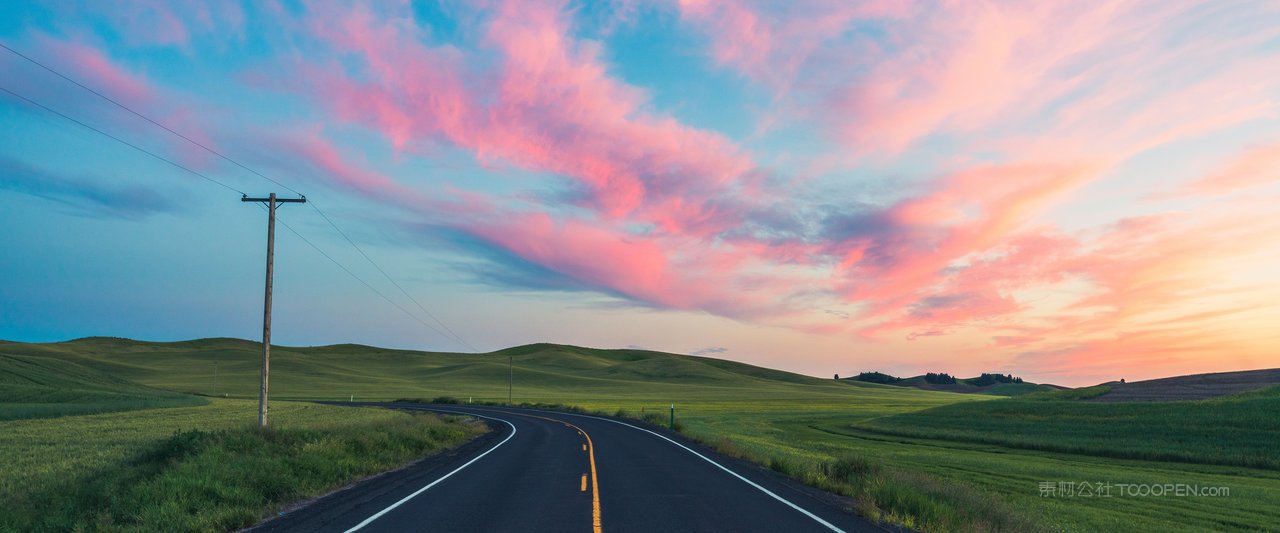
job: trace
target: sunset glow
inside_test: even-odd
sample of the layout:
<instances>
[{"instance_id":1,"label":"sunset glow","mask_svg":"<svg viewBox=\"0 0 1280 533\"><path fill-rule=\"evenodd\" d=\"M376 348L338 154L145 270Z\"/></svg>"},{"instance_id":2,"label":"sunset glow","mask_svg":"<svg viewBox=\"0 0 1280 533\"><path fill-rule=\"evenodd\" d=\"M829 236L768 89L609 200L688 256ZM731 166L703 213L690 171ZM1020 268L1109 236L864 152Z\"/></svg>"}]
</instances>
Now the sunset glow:
<instances>
[{"instance_id":1,"label":"sunset glow","mask_svg":"<svg viewBox=\"0 0 1280 533\"><path fill-rule=\"evenodd\" d=\"M1 42L307 195L450 328L482 350L540 341L698 353L823 376L879 370L895 374L1002 372L1062 385L1280 366L1280 5L1273 2L767 2L606 2L223 2L203 3L7 2L0 10ZM109 334L159 340L211 336L254 337L260 304L261 215L231 193L45 112L8 93L0 93L0 301L0 338L30 342ZM461 350L377 297L287 232L280 235L277 340L286 344L353 342L443 350ZM0 50L0 86L251 193L288 192L106 103L8 51ZM286 207L281 218L371 283L384 281L310 208Z\"/></svg>"}]
</instances>

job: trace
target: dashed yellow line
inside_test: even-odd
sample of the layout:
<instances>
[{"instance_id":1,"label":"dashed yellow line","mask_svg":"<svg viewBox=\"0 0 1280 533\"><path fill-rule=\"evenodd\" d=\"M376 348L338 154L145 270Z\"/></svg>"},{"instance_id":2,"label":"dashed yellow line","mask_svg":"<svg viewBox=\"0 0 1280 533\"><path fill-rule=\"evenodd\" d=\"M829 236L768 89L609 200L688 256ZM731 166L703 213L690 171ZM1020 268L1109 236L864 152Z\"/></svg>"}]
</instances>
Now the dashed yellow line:
<instances>
[{"instance_id":1,"label":"dashed yellow line","mask_svg":"<svg viewBox=\"0 0 1280 533\"><path fill-rule=\"evenodd\" d=\"M589 434L576 425L560 420L530 414L505 411L508 413L560 423L575 430L586 439L585 450L589 453L590 476L590 483L592 490L592 511L593 533L602 533L601 518L601 512L597 471L594 455L594 446ZM586 474L582 478L582 487L581 491L585 492Z\"/></svg>"}]
</instances>

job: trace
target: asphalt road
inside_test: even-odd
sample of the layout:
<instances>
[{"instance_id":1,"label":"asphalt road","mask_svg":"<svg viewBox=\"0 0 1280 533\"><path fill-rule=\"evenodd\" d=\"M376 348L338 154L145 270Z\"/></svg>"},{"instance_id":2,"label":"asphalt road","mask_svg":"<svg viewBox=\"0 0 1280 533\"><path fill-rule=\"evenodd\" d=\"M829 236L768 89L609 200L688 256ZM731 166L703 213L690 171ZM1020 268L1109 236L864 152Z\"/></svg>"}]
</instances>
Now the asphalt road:
<instances>
[{"instance_id":1,"label":"asphalt road","mask_svg":"<svg viewBox=\"0 0 1280 533\"><path fill-rule=\"evenodd\" d=\"M619 420L540 410L492 407L363 404L483 416L494 430L454 452L432 458L408 468L371 479L322 498L255 527L254 531L358 531L561 532L584 531L633 532L728 531L736 532L879 531L884 530L842 509L838 499L737 460L722 457L664 430L655 431Z\"/></svg>"}]
</instances>

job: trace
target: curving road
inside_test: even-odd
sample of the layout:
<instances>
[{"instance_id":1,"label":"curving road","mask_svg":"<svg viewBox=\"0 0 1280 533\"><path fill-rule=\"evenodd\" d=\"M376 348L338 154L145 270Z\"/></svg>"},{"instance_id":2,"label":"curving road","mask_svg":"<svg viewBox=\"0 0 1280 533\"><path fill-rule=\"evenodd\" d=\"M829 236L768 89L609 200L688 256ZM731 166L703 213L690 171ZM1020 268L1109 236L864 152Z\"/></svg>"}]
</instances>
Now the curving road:
<instances>
[{"instance_id":1,"label":"curving road","mask_svg":"<svg viewBox=\"0 0 1280 533\"><path fill-rule=\"evenodd\" d=\"M486 419L494 431L453 452L428 459L409 468L367 480L257 526L253 531L350 531L373 532L430 531L491 532L515 531L652 532L699 531L884 531L878 527L841 509L836 498L733 459L723 458L670 432L650 430L618 419L519 408L393 404L359 404L477 416Z\"/></svg>"}]
</instances>

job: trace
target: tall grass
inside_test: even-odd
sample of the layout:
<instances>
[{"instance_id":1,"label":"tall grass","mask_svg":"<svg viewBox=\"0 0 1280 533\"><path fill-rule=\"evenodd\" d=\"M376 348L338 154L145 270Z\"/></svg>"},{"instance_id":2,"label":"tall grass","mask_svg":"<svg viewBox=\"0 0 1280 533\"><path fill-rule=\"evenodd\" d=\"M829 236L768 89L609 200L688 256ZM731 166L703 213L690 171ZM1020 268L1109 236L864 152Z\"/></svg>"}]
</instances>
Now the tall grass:
<instances>
[{"instance_id":1,"label":"tall grass","mask_svg":"<svg viewBox=\"0 0 1280 533\"><path fill-rule=\"evenodd\" d=\"M8 484L0 495L6 503L0 507L0 531L227 531L249 526L289 503L323 493L360 478L405 464L413 459L457 445L485 431L483 425L428 414L358 411L348 408L314 406L321 413L263 432L245 423L217 429L182 429L162 438L141 443L121 459L77 475L71 470L59 476L45 476L20 485ZM103 416L120 418L120 424L144 423L146 412ZM73 426L78 417L59 419ZM48 461L65 459L53 455Z\"/></svg>"},{"instance_id":2,"label":"tall grass","mask_svg":"<svg viewBox=\"0 0 1280 533\"><path fill-rule=\"evenodd\" d=\"M986 491L976 486L915 471L892 468L860 454L845 454L833 460L815 460L784 454L754 452L738 445L731 438L722 435L711 439L694 436L695 440L711 447L721 454L752 462L811 486L849 497L851 509L864 517L877 522L898 525L926 532L1034 532L1046 530L1032 513L1015 508L997 494Z\"/></svg>"}]
</instances>

